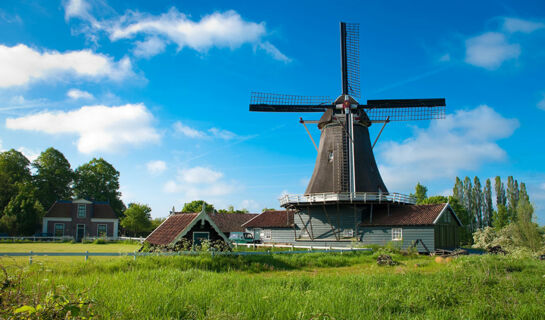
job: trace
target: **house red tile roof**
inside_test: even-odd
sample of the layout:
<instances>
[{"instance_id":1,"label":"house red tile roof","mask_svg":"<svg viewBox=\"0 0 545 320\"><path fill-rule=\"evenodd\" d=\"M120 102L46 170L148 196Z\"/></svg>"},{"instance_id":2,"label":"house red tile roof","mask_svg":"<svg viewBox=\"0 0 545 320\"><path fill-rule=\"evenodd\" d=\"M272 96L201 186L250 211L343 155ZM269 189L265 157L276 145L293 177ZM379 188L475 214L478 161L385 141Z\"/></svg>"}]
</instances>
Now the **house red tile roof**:
<instances>
[{"instance_id":1,"label":"house red tile roof","mask_svg":"<svg viewBox=\"0 0 545 320\"><path fill-rule=\"evenodd\" d=\"M443 210L447 204L433 204L431 205L412 205L390 206L389 214L387 206L383 206L375 210L372 215L372 221L369 223L369 215L365 216L360 226L385 226L408 225L433 225L435 220Z\"/></svg>"},{"instance_id":2,"label":"house red tile roof","mask_svg":"<svg viewBox=\"0 0 545 320\"><path fill-rule=\"evenodd\" d=\"M45 217L57 217L68 218L72 217L71 210L73 204L72 203L60 202L55 202L48 211L45 215Z\"/></svg>"},{"instance_id":3,"label":"house red tile roof","mask_svg":"<svg viewBox=\"0 0 545 320\"><path fill-rule=\"evenodd\" d=\"M292 227L294 223L294 213L291 211L265 211L257 216L251 220L242 225L243 227L254 228L281 228Z\"/></svg>"},{"instance_id":4,"label":"house red tile roof","mask_svg":"<svg viewBox=\"0 0 545 320\"><path fill-rule=\"evenodd\" d=\"M214 222L219 229L223 232L244 232L245 228L241 225L254 218L257 217L257 214L230 213L216 213L214 214L210 214L210 217Z\"/></svg>"},{"instance_id":5,"label":"house red tile roof","mask_svg":"<svg viewBox=\"0 0 545 320\"><path fill-rule=\"evenodd\" d=\"M60 217L65 218L70 218L76 211L75 206L78 205L69 201L56 201L51 207L45 215L45 217L52 217L56 218ZM91 218L112 219L117 219L117 216L109 204L105 203L92 203L92 209Z\"/></svg>"},{"instance_id":6,"label":"house red tile roof","mask_svg":"<svg viewBox=\"0 0 545 320\"><path fill-rule=\"evenodd\" d=\"M146 241L152 244L157 245L166 245L171 243L198 215L198 213L177 213L171 215L157 228L146 238Z\"/></svg>"},{"instance_id":7,"label":"house red tile roof","mask_svg":"<svg viewBox=\"0 0 545 320\"><path fill-rule=\"evenodd\" d=\"M93 211L91 219L92 218L99 218L116 219L118 218L112 208L109 204L93 204Z\"/></svg>"}]
</instances>

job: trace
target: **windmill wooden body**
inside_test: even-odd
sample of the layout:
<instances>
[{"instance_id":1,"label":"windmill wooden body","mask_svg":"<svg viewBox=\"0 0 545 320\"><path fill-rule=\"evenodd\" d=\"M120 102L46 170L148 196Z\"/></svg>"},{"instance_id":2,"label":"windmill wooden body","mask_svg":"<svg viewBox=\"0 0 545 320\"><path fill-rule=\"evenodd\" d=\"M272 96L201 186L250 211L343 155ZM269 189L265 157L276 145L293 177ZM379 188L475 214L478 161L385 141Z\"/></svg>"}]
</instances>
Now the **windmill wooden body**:
<instances>
[{"instance_id":1,"label":"windmill wooden body","mask_svg":"<svg viewBox=\"0 0 545 320\"><path fill-rule=\"evenodd\" d=\"M301 195L283 195L280 200L281 207L295 211L295 239L299 241L347 241L359 236L358 226L364 219L372 219L373 209L380 206L415 204L415 200L409 196L389 191L383 181L377 166L374 156L368 128L374 123L382 123L383 127L392 121L443 119L445 110L445 99L407 99L367 100L366 104L360 104L359 57L359 25L341 22L341 58L342 92L337 99L252 92L250 111L271 112L323 112L319 121L300 121L304 123L317 123L321 133L316 162L313 174L305 193Z\"/></svg>"}]
</instances>

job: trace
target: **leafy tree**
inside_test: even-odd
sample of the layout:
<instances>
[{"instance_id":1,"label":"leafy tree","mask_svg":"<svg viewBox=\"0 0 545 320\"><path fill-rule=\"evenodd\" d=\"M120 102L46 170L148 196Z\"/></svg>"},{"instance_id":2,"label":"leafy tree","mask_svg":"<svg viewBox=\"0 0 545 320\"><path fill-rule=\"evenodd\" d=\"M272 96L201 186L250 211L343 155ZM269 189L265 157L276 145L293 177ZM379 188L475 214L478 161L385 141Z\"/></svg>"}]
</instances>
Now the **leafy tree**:
<instances>
[{"instance_id":1,"label":"leafy tree","mask_svg":"<svg viewBox=\"0 0 545 320\"><path fill-rule=\"evenodd\" d=\"M453 197L459 201L460 203L464 203L463 190L463 183L460 179L459 177L456 177L455 183L453 189Z\"/></svg>"},{"instance_id":2,"label":"leafy tree","mask_svg":"<svg viewBox=\"0 0 545 320\"><path fill-rule=\"evenodd\" d=\"M525 183L521 183L520 186L519 197L519 201L524 200L528 201L529 203L529 195L528 195Z\"/></svg>"},{"instance_id":3,"label":"leafy tree","mask_svg":"<svg viewBox=\"0 0 545 320\"><path fill-rule=\"evenodd\" d=\"M234 209L234 206L231 205L227 208L229 209L220 209L216 211L219 213L223 213L227 214L234 213L246 213L250 212L246 209L245 208L241 209Z\"/></svg>"},{"instance_id":4,"label":"leafy tree","mask_svg":"<svg viewBox=\"0 0 545 320\"><path fill-rule=\"evenodd\" d=\"M182 212L187 213L196 213L202 211L203 205L205 206L205 211L210 213L215 211L213 210L215 210L213 205L206 202L202 200L195 200L193 201L188 203L184 203L184 208L183 206Z\"/></svg>"},{"instance_id":5,"label":"leafy tree","mask_svg":"<svg viewBox=\"0 0 545 320\"><path fill-rule=\"evenodd\" d=\"M152 231L156 229L162 223L167 219L165 218L153 218L151 221L151 229Z\"/></svg>"},{"instance_id":6,"label":"leafy tree","mask_svg":"<svg viewBox=\"0 0 545 320\"><path fill-rule=\"evenodd\" d=\"M505 227L509 222L509 216L507 210L507 209L504 204L499 204L497 207L497 211L494 212L494 216L493 223L494 227L500 229Z\"/></svg>"},{"instance_id":7,"label":"leafy tree","mask_svg":"<svg viewBox=\"0 0 545 320\"><path fill-rule=\"evenodd\" d=\"M439 195L437 196L432 196L427 198L423 200L420 204L440 204L449 202L449 200L448 198L444 196Z\"/></svg>"},{"instance_id":8,"label":"leafy tree","mask_svg":"<svg viewBox=\"0 0 545 320\"><path fill-rule=\"evenodd\" d=\"M0 211L1 213L13 197L17 195L18 191L17 183L22 183L30 181L31 177L29 166L30 162L21 152L11 149L11 150L0 153Z\"/></svg>"},{"instance_id":9,"label":"leafy tree","mask_svg":"<svg viewBox=\"0 0 545 320\"><path fill-rule=\"evenodd\" d=\"M12 198L8 204L4 209L4 216L15 217L15 230L8 230L9 233L20 235L31 235L36 232L39 227L42 218L45 212L37 197L37 189L29 182L21 182L17 184L18 192L16 196ZM13 218L6 218L12 220L13 222Z\"/></svg>"},{"instance_id":10,"label":"leafy tree","mask_svg":"<svg viewBox=\"0 0 545 320\"><path fill-rule=\"evenodd\" d=\"M499 176L495 176L495 183L496 203L496 207L498 207L501 203L501 205L506 206L506 198L504 185Z\"/></svg>"},{"instance_id":11,"label":"leafy tree","mask_svg":"<svg viewBox=\"0 0 545 320\"><path fill-rule=\"evenodd\" d=\"M483 226L483 217L482 213L483 201L483 195L479 178L475 175L474 180L473 188L472 192L474 216L475 216L477 220L477 224L476 227L478 228L482 228Z\"/></svg>"},{"instance_id":12,"label":"leafy tree","mask_svg":"<svg viewBox=\"0 0 545 320\"><path fill-rule=\"evenodd\" d=\"M485 185L483 192L483 212L484 222L486 226L492 226L493 214L494 211L491 190L491 183L490 179L487 179Z\"/></svg>"},{"instance_id":13,"label":"leafy tree","mask_svg":"<svg viewBox=\"0 0 545 320\"><path fill-rule=\"evenodd\" d=\"M278 209L272 208L264 208L263 207L262 212L269 211L275 211Z\"/></svg>"},{"instance_id":14,"label":"leafy tree","mask_svg":"<svg viewBox=\"0 0 545 320\"><path fill-rule=\"evenodd\" d=\"M38 190L38 197L40 202L45 209L49 208L56 200L67 199L71 199L72 195L71 184L73 180L74 174L70 167L70 164L61 152L53 148L47 148L31 165L36 169L36 173L33 178Z\"/></svg>"},{"instance_id":15,"label":"leafy tree","mask_svg":"<svg viewBox=\"0 0 545 320\"><path fill-rule=\"evenodd\" d=\"M124 212L124 216L121 220L121 225L128 234L135 236L139 236L147 233L151 231L153 226L151 219L151 209L148 205L136 203L130 203L128 207Z\"/></svg>"},{"instance_id":16,"label":"leafy tree","mask_svg":"<svg viewBox=\"0 0 545 320\"><path fill-rule=\"evenodd\" d=\"M108 201L117 215L122 217L122 213L125 209L125 206L120 198L121 194L119 191L119 177L120 173L109 163L102 158L98 159L94 158L89 162L82 165L75 170L74 183L73 191L76 198L81 198L90 199L98 201Z\"/></svg>"},{"instance_id":17,"label":"leafy tree","mask_svg":"<svg viewBox=\"0 0 545 320\"><path fill-rule=\"evenodd\" d=\"M514 177L513 176L509 176L507 180L507 189L506 194L508 203L507 206L510 222L512 222L516 221L517 208L518 196L518 182L512 178Z\"/></svg>"},{"instance_id":18,"label":"leafy tree","mask_svg":"<svg viewBox=\"0 0 545 320\"><path fill-rule=\"evenodd\" d=\"M427 197L427 187L424 186L420 184L420 182L419 181L415 187L415 194L413 195L416 199L417 200L416 203L418 204L422 204L422 203Z\"/></svg>"},{"instance_id":19,"label":"leafy tree","mask_svg":"<svg viewBox=\"0 0 545 320\"><path fill-rule=\"evenodd\" d=\"M464 201L462 204L465 208L469 216L468 217L469 219L468 224L471 231L471 232L475 231L475 226L476 222L474 208L475 207L473 195L473 189L472 185L471 180L467 175L464 179L463 184L463 193Z\"/></svg>"},{"instance_id":20,"label":"leafy tree","mask_svg":"<svg viewBox=\"0 0 545 320\"><path fill-rule=\"evenodd\" d=\"M533 222L533 217L534 209L532 205L526 197L520 199L518 202L516 210L517 210L517 220L515 224L516 228L515 229L517 234L516 239L520 243L519 245L526 247L534 251L541 249L542 245L542 237L539 232L539 226Z\"/></svg>"}]
</instances>

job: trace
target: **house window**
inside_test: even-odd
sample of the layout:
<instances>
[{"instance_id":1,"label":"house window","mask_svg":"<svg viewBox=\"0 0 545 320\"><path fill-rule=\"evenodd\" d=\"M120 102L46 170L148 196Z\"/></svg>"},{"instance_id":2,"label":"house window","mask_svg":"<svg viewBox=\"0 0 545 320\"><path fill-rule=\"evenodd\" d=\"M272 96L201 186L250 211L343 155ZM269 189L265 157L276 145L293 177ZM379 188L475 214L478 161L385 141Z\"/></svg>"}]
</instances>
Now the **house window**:
<instances>
[{"instance_id":1,"label":"house window","mask_svg":"<svg viewBox=\"0 0 545 320\"><path fill-rule=\"evenodd\" d=\"M269 229L265 229L267 230L262 230L261 234L261 238L265 240L271 240L272 238L272 231Z\"/></svg>"},{"instance_id":2,"label":"house window","mask_svg":"<svg viewBox=\"0 0 545 320\"><path fill-rule=\"evenodd\" d=\"M106 237L107 235L107 224L98 224L97 229L97 236L100 237Z\"/></svg>"},{"instance_id":3,"label":"house window","mask_svg":"<svg viewBox=\"0 0 545 320\"><path fill-rule=\"evenodd\" d=\"M402 240L402 228L392 228L392 240L394 241L398 241Z\"/></svg>"},{"instance_id":4,"label":"house window","mask_svg":"<svg viewBox=\"0 0 545 320\"><path fill-rule=\"evenodd\" d=\"M343 232L342 236L345 238L348 238L353 237L354 233L353 229L344 229Z\"/></svg>"},{"instance_id":5,"label":"house window","mask_svg":"<svg viewBox=\"0 0 545 320\"><path fill-rule=\"evenodd\" d=\"M85 218L86 216L86 208L85 204L78 204L78 207L77 212L78 218Z\"/></svg>"},{"instance_id":6,"label":"house window","mask_svg":"<svg viewBox=\"0 0 545 320\"><path fill-rule=\"evenodd\" d=\"M55 224L54 225L54 236L57 237L63 237L64 235L64 229L65 225L61 223L57 223Z\"/></svg>"}]
</instances>

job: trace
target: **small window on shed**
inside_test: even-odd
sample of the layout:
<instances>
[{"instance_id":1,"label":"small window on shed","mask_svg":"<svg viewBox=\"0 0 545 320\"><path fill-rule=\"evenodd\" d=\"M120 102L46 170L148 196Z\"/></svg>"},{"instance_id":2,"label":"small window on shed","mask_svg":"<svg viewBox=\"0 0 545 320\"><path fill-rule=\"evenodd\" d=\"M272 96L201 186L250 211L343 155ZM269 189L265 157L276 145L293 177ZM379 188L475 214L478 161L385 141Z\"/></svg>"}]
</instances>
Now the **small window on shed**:
<instances>
[{"instance_id":1,"label":"small window on shed","mask_svg":"<svg viewBox=\"0 0 545 320\"><path fill-rule=\"evenodd\" d=\"M85 218L86 216L86 208L85 204L78 204L77 212L78 218Z\"/></svg>"},{"instance_id":2,"label":"small window on shed","mask_svg":"<svg viewBox=\"0 0 545 320\"><path fill-rule=\"evenodd\" d=\"M343 237L345 238L349 238L353 237L354 233L354 230L352 229L344 229L343 232Z\"/></svg>"},{"instance_id":3,"label":"small window on shed","mask_svg":"<svg viewBox=\"0 0 545 320\"><path fill-rule=\"evenodd\" d=\"M392 228L392 240L394 241L398 241L402 240L402 228Z\"/></svg>"}]
</instances>

